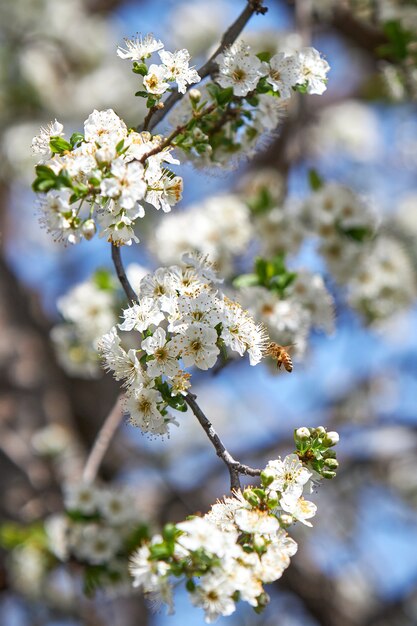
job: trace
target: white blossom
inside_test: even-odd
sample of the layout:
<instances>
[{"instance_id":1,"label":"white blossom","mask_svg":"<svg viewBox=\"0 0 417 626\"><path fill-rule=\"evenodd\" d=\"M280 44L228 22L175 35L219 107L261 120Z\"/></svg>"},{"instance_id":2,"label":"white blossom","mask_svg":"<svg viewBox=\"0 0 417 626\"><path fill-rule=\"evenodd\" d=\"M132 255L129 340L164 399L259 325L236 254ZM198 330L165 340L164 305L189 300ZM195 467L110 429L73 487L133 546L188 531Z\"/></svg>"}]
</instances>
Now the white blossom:
<instances>
[{"instance_id":1,"label":"white blossom","mask_svg":"<svg viewBox=\"0 0 417 626\"><path fill-rule=\"evenodd\" d=\"M218 56L216 60L219 66L219 73L216 81L224 88L232 87L234 95L239 96L245 96L256 87L261 77L267 75L267 65L261 61L249 51L249 47L242 42L237 42Z\"/></svg>"},{"instance_id":2,"label":"white blossom","mask_svg":"<svg viewBox=\"0 0 417 626\"><path fill-rule=\"evenodd\" d=\"M143 297L138 304L134 304L123 312L124 322L118 325L121 331L129 331L133 329L137 330L141 332L148 329L152 325L158 325L164 318L164 314L160 311L158 306L152 298Z\"/></svg>"},{"instance_id":3,"label":"white blossom","mask_svg":"<svg viewBox=\"0 0 417 626\"><path fill-rule=\"evenodd\" d=\"M178 86L178 91L184 94L187 89L187 85L196 83L200 81L200 77L195 69L189 67L190 55L187 49L184 49L171 53L165 50L158 53L166 69L167 79L171 82L176 82Z\"/></svg>"},{"instance_id":4,"label":"white blossom","mask_svg":"<svg viewBox=\"0 0 417 626\"><path fill-rule=\"evenodd\" d=\"M49 159L52 154L50 148L50 141L51 137L58 136L63 136L63 125L55 119L55 121L48 124L47 127L41 127L39 134L33 138L32 143L32 149L33 153L41 156L45 160Z\"/></svg>"},{"instance_id":5,"label":"white blossom","mask_svg":"<svg viewBox=\"0 0 417 626\"><path fill-rule=\"evenodd\" d=\"M298 59L300 66L300 77L298 82L302 83L307 83L307 92L310 94L316 94L321 95L327 89L327 74L330 69L330 67L326 60L322 58L319 52L314 47L305 47L298 54Z\"/></svg>"},{"instance_id":6,"label":"white blossom","mask_svg":"<svg viewBox=\"0 0 417 626\"><path fill-rule=\"evenodd\" d=\"M127 128L125 124L112 109L102 111L94 110L87 119L84 124L84 134L86 141L99 144L102 147L107 146L112 147L116 146L119 142L127 137Z\"/></svg>"},{"instance_id":7,"label":"white blossom","mask_svg":"<svg viewBox=\"0 0 417 626\"><path fill-rule=\"evenodd\" d=\"M166 68L162 65L152 64L149 68L147 73L143 80L144 88L151 94L158 95L162 95L169 87L169 83L167 82L168 74Z\"/></svg>"},{"instance_id":8,"label":"white blossom","mask_svg":"<svg viewBox=\"0 0 417 626\"><path fill-rule=\"evenodd\" d=\"M175 336L172 341L181 356L183 362L186 367L194 365L203 370L213 367L217 360L218 355L220 351L216 344L217 340L217 334L215 330L203 324L195 323L189 326L184 334Z\"/></svg>"},{"instance_id":9,"label":"white blossom","mask_svg":"<svg viewBox=\"0 0 417 626\"><path fill-rule=\"evenodd\" d=\"M271 85L274 91L278 91L282 99L287 99L291 97L292 93L292 89L299 81L300 69L300 63L298 55L280 52L276 54L270 59L267 80Z\"/></svg>"},{"instance_id":10,"label":"white blossom","mask_svg":"<svg viewBox=\"0 0 417 626\"><path fill-rule=\"evenodd\" d=\"M155 38L152 34L148 34L143 38L138 36L133 39L124 38L126 48L118 47L117 54L121 59L130 59L133 61L142 61L150 56L155 52L163 48L163 43Z\"/></svg>"}]
</instances>

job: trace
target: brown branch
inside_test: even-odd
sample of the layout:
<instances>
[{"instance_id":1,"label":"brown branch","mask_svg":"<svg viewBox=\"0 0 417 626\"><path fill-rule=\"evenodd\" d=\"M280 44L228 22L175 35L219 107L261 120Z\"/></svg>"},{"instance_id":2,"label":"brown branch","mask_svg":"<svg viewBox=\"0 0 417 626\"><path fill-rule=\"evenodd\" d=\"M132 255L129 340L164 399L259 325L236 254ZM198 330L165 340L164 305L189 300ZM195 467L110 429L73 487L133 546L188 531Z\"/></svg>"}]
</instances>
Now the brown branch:
<instances>
[{"instance_id":1,"label":"brown branch","mask_svg":"<svg viewBox=\"0 0 417 626\"><path fill-rule=\"evenodd\" d=\"M240 490L241 486L239 476L240 474L252 476L260 476L261 470L253 468L236 461L228 451L214 429L213 426L196 402L196 395L189 393L185 396L185 400L190 407L200 424L203 428L214 447L217 455L227 466L230 476L230 482L231 490Z\"/></svg>"},{"instance_id":2,"label":"brown branch","mask_svg":"<svg viewBox=\"0 0 417 626\"><path fill-rule=\"evenodd\" d=\"M216 69L215 58L227 48L233 44L244 28L250 19L255 14L265 14L268 9L263 6L263 0L247 0L246 7L231 26L227 30L224 34L218 47L205 64L197 70L201 80L211 74ZM155 113L152 120L149 124L149 130L152 130L166 115L183 96L180 92L173 92L164 103L164 107ZM188 86L191 88L199 83L195 83Z\"/></svg>"},{"instance_id":3,"label":"brown branch","mask_svg":"<svg viewBox=\"0 0 417 626\"><path fill-rule=\"evenodd\" d=\"M132 287L127 277L126 273L124 269L123 263L121 258L120 247L112 243L112 258L116 271L119 280L125 292L129 302L131 304L137 300L137 296Z\"/></svg>"},{"instance_id":4,"label":"brown branch","mask_svg":"<svg viewBox=\"0 0 417 626\"><path fill-rule=\"evenodd\" d=\"M217 107L217 103L213 103L213 104L199 112L194 114L192 118L185 124L177 127L166 139L140 158L139 161L140 163L144 163L148 158L154 155L159 153L172 143L173 139L186 130L191 121L199 119L212 112Z\"/></svg>"},{"instance_id":5,"label":"brown branch","mask_svg":"<svg viewBox=\"0 0 417 626\"><path fill-rule=\"evenodd\" d=\"M122 420L123 414L123 407L122 402L124 394L120 394L117 399L115 404L106 418L104 423L97 436L86 462L83 472L83 481L90 483L94 481L97 475L100 465L114 435Z\"/></svg>"}]
</instances>

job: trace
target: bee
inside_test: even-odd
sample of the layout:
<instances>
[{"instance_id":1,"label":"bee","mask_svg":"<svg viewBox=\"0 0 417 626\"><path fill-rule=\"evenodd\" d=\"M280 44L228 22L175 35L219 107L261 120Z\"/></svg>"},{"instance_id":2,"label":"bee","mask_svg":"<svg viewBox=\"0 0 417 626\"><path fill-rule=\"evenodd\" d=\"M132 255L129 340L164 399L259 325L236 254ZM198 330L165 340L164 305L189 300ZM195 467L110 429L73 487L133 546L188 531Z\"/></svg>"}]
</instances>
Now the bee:
<instances>
[{"instance_id":1,"label":"bee","mask_svg":"<svg viewBox=\"0 0 417 626\"><path fill-rule=\"evenodd\" d=\"M270 356L276 360L278 369L283 365L286 371L290 373L293 369L293 364L290 356L287 350L295 344L290 344L286 346L281 346L274 342L268 344L266 350L266 354Z\"/></svg>"}]
</instances>

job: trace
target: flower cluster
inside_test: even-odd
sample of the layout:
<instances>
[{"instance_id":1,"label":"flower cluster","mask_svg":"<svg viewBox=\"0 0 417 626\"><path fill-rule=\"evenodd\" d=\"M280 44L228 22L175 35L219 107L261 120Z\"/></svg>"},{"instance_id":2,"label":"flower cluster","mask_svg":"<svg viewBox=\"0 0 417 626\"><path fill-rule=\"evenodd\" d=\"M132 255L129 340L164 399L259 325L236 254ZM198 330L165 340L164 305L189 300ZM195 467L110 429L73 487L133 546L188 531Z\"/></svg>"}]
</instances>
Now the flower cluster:
<instances>
[{"instance_id":1,"label":"flower cluster","mask_svg":"<svg viewBox=\"0 0 417 626\"><path fill-rule=\"evenodd\" d=\"M252 228L250 220L250 213L246 205L236 194L225 194L210 197L200 203L191 206L184 212L169 215L157 226L151 236L150 245L152 250L162 263L166 264L173 263L186 251L193 250L210 257L223 276L230 275L233 271L233 257L244 253L252 237Z\"/></svg>"},{"instance_id":2,"label":"flower cluster","mask_svg":"<svg viewBox=\"0 0 417 626\"><path fill-rule=\"evenodd\" d=\"M190 57L188 50L184 49L172 53L162 49L164 44L149 34L143 38L138 36L133 39L125 39L125 48L119 46L117 52L119 57L133 61L133 71L143 77L143 85L144 91L139 91L136 95L148 98L147 105L150 107L154 106L168 90L172 90L169 83L176 83L178 91L183 94L187 91L187 86L197 83L201 80L197 72L193 67L189 67ZM152 64L148 66L146 62L156 51L159 55L161 64Z\"/></svg>"},{"instance_id":3,"label":"flower cluster","mask_svg":"<svg viewBox=\"0 0 417 626\"><path fill-rule=\"evenodd\" d=\"M59 363L69 375L85 378L97 378L103 373L97 348L100 339L117 321L117 315L121 306L125 301L119 285L108 271L104 269L99 269L89 279L73 287L57 300L57 308L63 319L51 329L51 336ZM133 285L138 284L143 276L147 273L145 269L135 264L131 264L125 269L129 280Z\"/></svg>"},{"instance_id":4,"label":"flower cluster","mask_svg":"<svg viewBox=\"0 0 417 626\"><path fill-rule=\"evenodd\" d=\"M68 142L63 136L63 127L57 121L42 129L39 135L33 139L32 145L34 153L40 156L40 163L36 168L37 177L33 184L33 189L41 194L42 222L56 239L76 244L83 238L90 240L100 227L102 236L116 245L129 245L134 241L139 241L133 230L136 220L145 216L145 202L167 212L180 200L182 192L182 179L164 166L180 163L171 155L171 146L163 147L163 137L145 132L140 133L127 129L125 124L112 109L102 111L94 110L84 124L84 134L74 133Z\"/></svg>"},{"instance_id":5,"label":"flower cluster","mask_svg":"<svg viewBox=\"0 0 417 626\"><path fill-rule=\"evenodd\" d=\"M288 534L286 529L296 521L311 527L310 519L316 514L316 505L303 497L311 491L312 481L334 477L337 461L332 448L338 441L337 433L327 433L323 426L316 429L299 428L295 434L297 453L269 462L261 474L261 486L248 488L216 503L204 517L192 517L175 525L167 525L162 534L143 544L132 556L130 566L134 586L142 588L145 593L156 594L173 610L171 577L184 578L193 605L203 608L206 622L211 623L221 616L227 616L233 613L239 600L247 601L258 612L265 607L269 599L262 585L280 579L297 549L297 544ZM309 458L308 462L299 459Z\"/></svg>"},{"instance_id":6,"label":"flower cluster","mask_svg":"<svg viewBox=\"0 0 417 626\"><path fill-rule=\"evenodd\" d=\"M276 129L285 113L288 100L294 91L321 94L325 91L329 66L315 48L306 48L298 52L281 52L273 56L265 52L255 55L244 42L238 41L217 57L218 70L213 83L209 83L200 90L192 89L171 116L171 124L180 125L195 115L210 101L216 105L214 109L176 139L175 144L185 152L189 158L201 165L214 164L229 167L236 162L235 157L242 153L251 154L256 148L262 136Z\"/></svg>"},{"instance_id":7,"label":"flower cluster","mask_svg":"<svg viewBox=\"0 0 417 626\"><path fill-rule=\"evenodd\" d=\"M399 311L411 306L417 295L417 276L410 257L405 248L394 237L380 236L368 252L366 258L356 267L348 284L348 301L351 306L360 312L368 323L378 322L387 319Z\"/></svg>"},{"instance_id":8,"label":"flower cluster","mask_svg":"<svg viewBox=\"0 0 417 626\"><path fill-rule=\"evenodd\" d=\"M375 234L376 228L376 216L369 206L356 194L352 190L337 183L329 183L319 187L307 200L303 207L302 220L307 231L311 234L318 236L320 240L319 251L324 258L333 277L340 283L346 282L352 274L352 268L367 256L368 248L367 244Z\"/></svg>"},{"instance_id":9,"label":"flower cluster","mask_svg":"<svg viewBox=\"0 0 417 626\"><path fill-rule=\"evenodd\" d=\"M217 81L223 88L232 87L233 93L237 96L244 97L257 88L260 80L264 78L267 84L281 99L288 99L293 91L297 89L307 93L320 95L326 90L327 76L330 67L315 48L309 47L293 53L285 52L280 52L269 58L263 54L259 55L253 54L249 46L242 41L238 41L217 58L219 70Z\"/></svg>"},{"instance_id":10,"label":"flower cluster","mask_svg":"<svg viewBox=\"0 0 417 626\"><path fill-rule=\"evenodd\" d=\"M57 307L65 321L54 326L51 333L58 359L63 368L70 374L88 378L96 376L100 373L99 361L97 357L97 343L100 337L114 325L117 319L116 311L117 307L116 289L110 277L106 272L99 271L92 278L77 285L68 291L65 295L58 298Z\"/></svg>"},{"instance_id":11,"label":"flower cluster","mask_svg":"<svg viewBox=\"0 0 417 626\"><path fill-rule=\"evenodd\" d=\"M97 586L114 586L128 583L127 558L130 551L140 540L142 536L147 536L147 527L141 522L133 495L127 489L98 487L87 483L67 484L64 491L64 499L65 513L52 516L46 520L45 527L49 549L59 561L67 561L71 558L84 565L84 579L86 593L92 593Z\"/></svg>"},{"instance_id":12,"label":"flower cluster","mask_svg":"<svg viewBox=\"0 0 417 626\"><path fill-rule=\"evenodd\" d=\"M334 331L334 303L333 298L326 287L321 276L305 270L301 270L296 273L290 275L294 279L283 289L276 289L264 286L252 286L242 287L240 294L242 301L257 321L265 325L272 340L278 344L292 346L296 357L302 357L306 351L308 338L313 329L330 334Z\"/></svg>"},{"instance_id":13,"label":"flower cluster","mask_svg":"<svg viewBox=\"0 0 417 626\"><path fill-rule=\"evenodd\" d=\"M123 311L123 321L102 338L100 346L106 368L113 371L116 380L123 380L126 388L126 408L130 415L131 423L140 427L142 431L162 435L168 432L168 425L176 420L168 412L169 407L182 411L186 410L184 396L190 386L190 374L183 369L193 366L206 371L215 365L221 352L228 348L242 356L248 352L251 365L255 365L261 360L268 338L263 327L256 324L248 312L237 303L230 300L219 291L219 280L211 265L205 258L198 255L185 255L183 265L159 269L143 278L140 284L138 301Z\"/></svg>"}]
</instances>

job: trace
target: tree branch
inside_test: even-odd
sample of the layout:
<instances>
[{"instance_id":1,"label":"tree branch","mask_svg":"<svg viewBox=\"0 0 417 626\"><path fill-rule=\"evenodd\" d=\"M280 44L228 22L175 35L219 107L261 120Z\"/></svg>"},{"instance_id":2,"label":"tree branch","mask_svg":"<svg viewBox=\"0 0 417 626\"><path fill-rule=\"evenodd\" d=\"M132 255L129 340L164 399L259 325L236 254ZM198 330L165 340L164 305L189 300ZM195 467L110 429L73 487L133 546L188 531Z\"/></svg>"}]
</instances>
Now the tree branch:
<instances>
[{"instance_id":1,"label":"tree branch","mask_svg":"<svg viewBox=\"0 0 417 626\"><path fill-rule=\"evenodd\" d=\"M239 475L259 476L262 471L243 464L233 458L226 448L214 429L212 424L197 404L195 394L188 393L184 398L203 428L214 447L217 455L226 465L229 471L231 490L241 490ZM96 473L113 435L117 428L122 417L121 395L117 401L99 433L84 470L83 476L86 481L94 480ZM131 303L136 300L136 296L127 278L120 255L120 249L112 243L112 256L117 272L118 277Z\"/></svg>"},{"instance_id":2,"label":"tree branch","mask_svg":"<svg viewBox=\"0 0 417 626\"><path fill-rule=\"evenodd\" d=\"M103 458L117 429L121 422L123 415L123 405L122 407L123 394L119 394L115 404L106 418L104 423L97 436L89 455L84 468L82 477L84 481L90 483L94 481L96 477Z\"/></svg>"},{"instance_id":3,"label":"tree branch","mask_svg":"<svg viewBox=\"0 0 417 626\"><path fill-rule=\"evenodd\" d=\"M227 30L223 35L220 43L216 50L206 62L206 63L197 70L201 79L203 79L212 73L216 69L215 58L227 48L233 44L243 30L250 19L254 14L265 14L268 9L263 6L263 0L247 0L246 7L231 26ZM154 113L152 120L149 122L148 129L151 131L182 98L184 94L177 92L173 92L164 103L164 107ZM188 86L191 88L199 83L195 83Z\"/></svg>"},{"instance_id":4,"label":"tree branch","mask_svg":"<svg viewBox=\"0 0 417 626\"><path fill-rule=\"evenodd\" d=\"M200 119L206 115L207 115L216 109L217 105L218 104L214 103L209 106L198 113L194 113L192 118L185 124L181 125L174 129L168 137L161 143L140 158L139 162L143 164L149 157L159 153L172 143L173 139L186 130L189 124L194 120Z\"/></svg>"},{"instance_id":5,"label":"tree branch","mask_svg":"<svg viewBox=\"0 0 417 626\"><path fill-rule=\"evenodd\" d=\"M185 400L190 407L200 424L203 428L214 447L217 455L227 466L230 476L230 482L231 490L240 490L241 486L239 476L240 474L254 476L260 476L261 470L253 468L236 461L228 451L214 429L213 426L196 402L196 395L189 393L185 396Z\"/></svg>"},{"instance_id":6,"label":"tree branch","mask_svg":"<svg viewBox=\"0 0 417 626\"><path fill-rule=\"evenodd\" d=\"M112 258L116 271L119 280L125 292L129 302L131 304L137 300L137 296L129 282L123 264L121 257L120 247L112 243Z\"/></svg>"}]
</instances>

